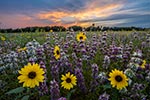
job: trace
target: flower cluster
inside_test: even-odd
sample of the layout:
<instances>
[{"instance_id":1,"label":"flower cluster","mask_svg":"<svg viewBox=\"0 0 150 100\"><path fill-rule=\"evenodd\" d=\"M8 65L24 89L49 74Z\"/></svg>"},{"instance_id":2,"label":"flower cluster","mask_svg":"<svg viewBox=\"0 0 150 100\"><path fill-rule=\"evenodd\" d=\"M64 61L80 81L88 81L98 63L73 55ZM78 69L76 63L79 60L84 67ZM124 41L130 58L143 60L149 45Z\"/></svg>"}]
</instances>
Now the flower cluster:
<instances>
[{"instance_id":1,"label":"flower cluster","mask_svg":"<svg viewBox=\"0 0 150 100\"><path fill-rule=\"evenodd\" d=\"M27 90L23 90L21 94L26 95L30 95L30 99L36 99L67 100L84 100L82 99L91 100L117 100L118 98L121 100L136 100L147 100L150 98L150 94L149 90L150 86L150 53L149 49L150 45L150 35L147 33L140 33L136 32L129 34L103 32L96 32L90 33L83 30L82 32L76 32L71 29L64 33L58 33L51 31L45 34L41 33L36 33L36 35L32 33L27 35L22 33L18 34L14 34L8 38L10 36L0 35L0 86L2 90L0 94L1 95L0 99L5 99L5 92L18 86L22 86ZM19 99L24 96L18 96ZM13 40L10 42L11 38Z\"/></svg>"}]
</instances>

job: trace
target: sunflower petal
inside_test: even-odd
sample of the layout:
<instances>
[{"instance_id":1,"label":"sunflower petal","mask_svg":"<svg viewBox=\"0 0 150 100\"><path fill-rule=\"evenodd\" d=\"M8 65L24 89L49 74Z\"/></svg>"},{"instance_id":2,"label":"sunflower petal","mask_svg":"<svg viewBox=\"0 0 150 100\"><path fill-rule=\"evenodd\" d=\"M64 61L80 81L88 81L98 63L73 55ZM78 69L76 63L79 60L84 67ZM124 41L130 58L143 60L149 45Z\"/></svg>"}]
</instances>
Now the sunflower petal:
<instances>
[{"instance_id":1,"label":"sunflower petal","mask_svg":"<svg viewBox=\"0 0 150 100\"><path fill-rule=\"evenodd\" d=\"M22 83L23 81L23 87L27 87L34 88L35 86L39 86L39 82L43 82L44 81L44 77L43 74L45 73L43 69L41 68L40 67L38 64L30 64L29 62L27 66L23 66L25 67L23 68L18 72L22 75L18 76L19 83ZM31 78L30 76L29 78L29 73L33 72L37 74L35 74L36 76Z\"/></svg>"}]
</instances>

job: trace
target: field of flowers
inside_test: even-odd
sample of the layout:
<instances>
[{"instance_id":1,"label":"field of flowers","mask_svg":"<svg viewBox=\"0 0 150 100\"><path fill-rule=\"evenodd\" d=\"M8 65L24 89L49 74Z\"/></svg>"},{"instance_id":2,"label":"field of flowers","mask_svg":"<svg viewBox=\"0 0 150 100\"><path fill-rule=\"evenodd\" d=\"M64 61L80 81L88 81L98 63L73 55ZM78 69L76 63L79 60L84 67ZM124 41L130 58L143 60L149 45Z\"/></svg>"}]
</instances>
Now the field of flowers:
<instances>
[{"instance_id":1,"label":"field of flowers","mask_svg":"<svg viewBox=\"0 0 150 100\"><path fill-rule=\"evenodd\" d=\"M84 32L86 31L80 32L69 31L67 32L51 32L45 33L10 33L4 34L0 33L0 100L150 100L150 35L149 31L141 32Z\"/></svg>"}]
</instances>

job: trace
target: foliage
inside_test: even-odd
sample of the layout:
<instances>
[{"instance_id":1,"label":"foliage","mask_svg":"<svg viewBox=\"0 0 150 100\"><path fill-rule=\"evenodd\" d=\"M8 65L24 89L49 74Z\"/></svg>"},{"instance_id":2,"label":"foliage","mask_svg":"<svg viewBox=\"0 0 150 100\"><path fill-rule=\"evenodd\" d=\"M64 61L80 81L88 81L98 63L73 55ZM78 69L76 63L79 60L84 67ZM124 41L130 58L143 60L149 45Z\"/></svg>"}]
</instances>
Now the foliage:
<instances>
[{"instance_id":1,"label":"foliage","mask_svg":"<svg viewBox=\"0 0 150 100\"><path fill-rule=\"evenodd\" d=\"M101 31L95 32L89 32L83 31L87 38L85 41L76 41L76 35L80 32L76 32L72 30L67 32L61 32L53 27L53 31L54 30L59 32L50 32L51 28L47 27L43 30L46 32L42 32L41 28L35 29L34 28L29 30L30 32L32 29L32 33L24 33L24 31L20 33L5 33L7 34L0 33L0 37L5 37L5 40L0 40L0 100L50 100L59 100L60 96L71 100L101 100L102 97L106 100L145 100L150 98L150 90L149 92L150 84L150 36L149 31L141 31L137 32L133 31L128 32L126 31L121 31L117 32L111 31L105 32L99 27ZM40 83L40 86L31 89L27 88L23 88L21 84L18 82L17 78L19 75L18 70L19 70L30 62L31 63L38 63L42 69L43 68L45 72L44 76L45 78L44 82ZM115 69L121 70L127 76L128 80L128 86L127 86L121 90L112 87L109 80L109 73ZM61 85L62 80L61 79L62 75L64 75L69 72L77 77L77 85L69 90L64 89ZM55 60L54 51L55 46L59 46L60 50L60 57ZM91 26L95 28L95 25ZM25 47L27 49L21 49ZM140 66L145 66L143 68ZM89 28L89 30L93 28Z\"/></svg>"},{"instance_id":2,"label":"foliage","mask_svg":"<svg viewBox=\"0 0 150 100\"><path fill-rule=\"evenodd\" d=\"M0 33L15 33L30 32L50 32L50 30L53 30L55 32L64 32L68 30L79 31L85 30L86 31L94 31L92 32L99 31L134 31L132 30L137 31L146 31L150 30L150 28L133 27L113 27L99 26L95 26L93 23L92 26L86 27L87 28L83 27L74 25L75 26L70 26L66 28L62 26L51 26L37 27L38 26L32 27L21 28L13 29L9 28L11 29L0 29Z\"/></svg>"}]
</instances>

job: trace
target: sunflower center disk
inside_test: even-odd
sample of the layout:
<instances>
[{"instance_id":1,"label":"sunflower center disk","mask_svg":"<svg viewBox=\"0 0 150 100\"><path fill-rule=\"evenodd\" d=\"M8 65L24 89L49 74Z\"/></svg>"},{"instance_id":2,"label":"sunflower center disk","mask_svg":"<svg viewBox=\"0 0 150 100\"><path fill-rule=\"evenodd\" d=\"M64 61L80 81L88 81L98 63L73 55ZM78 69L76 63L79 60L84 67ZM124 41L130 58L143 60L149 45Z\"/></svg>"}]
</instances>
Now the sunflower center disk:
<instances>
[{"instance_id":1,"label":"sunflower center disk","mask_svg":"<svg viewBox=\"0 0 150 100\"><path fill-rule=\"evenodd\" d=\"M115 77L115 79L117 82L121 82L122 81L122 77L118 75Z\"/></svg>"},{"instance_id":2,"label":"sunflower center disk","mask_svg":"<svg viewBox=\"0 0 150 100\"><path fill-rule=\"evenodd\" d=\"M59 50L56 51L57 55L61 54L60 53Z\"/></svg>"},{"instance_id":3,"label":"sunflower center disk","mask_svg":"<svg viewBox=\"0 0 150 100\"><path fill-rule=\"evenodd\" d=\"M84 39L82 38L84 37L80 36L80 40Z\"/></svg>"},{"instance_id":4,"label":"sunflower center disk","mask_svg":"<svg viewBox=\"0 0 150 100\"><path fill-rule=\"evenodd\" d=\"M36 72L33 72L33 71L29 73L28 76L30 79L34 79L36 76Z\"/></svg>"},{"instance_id":5,"label":"sunflower center disk","mask_svg":"<svg viewBox=\"0 0 150 100\"><path fill-rule=\"evenodd\" d=\"M71 83L71 79L69 78L67 78L66 81L67 83Z\"/></svg>"}]
</instances>

